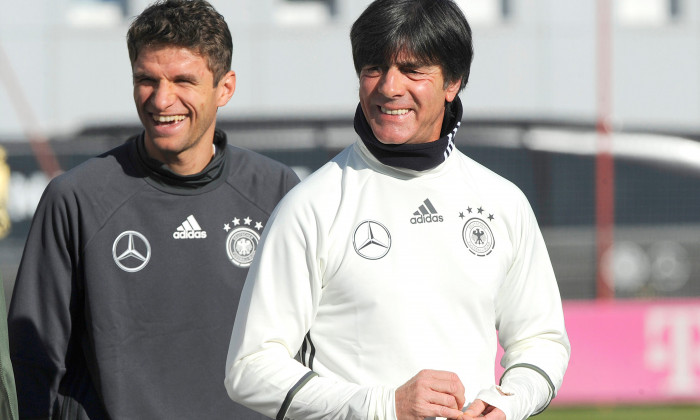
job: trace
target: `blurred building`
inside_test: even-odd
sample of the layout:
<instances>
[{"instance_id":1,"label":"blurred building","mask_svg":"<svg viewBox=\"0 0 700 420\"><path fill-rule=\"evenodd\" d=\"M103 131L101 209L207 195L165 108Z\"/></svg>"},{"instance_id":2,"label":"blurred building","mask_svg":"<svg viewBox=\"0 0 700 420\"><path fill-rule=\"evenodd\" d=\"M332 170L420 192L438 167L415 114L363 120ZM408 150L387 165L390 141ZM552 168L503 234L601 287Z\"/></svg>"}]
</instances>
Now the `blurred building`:
<instances>
[{"instance_id":1,"label":"blurred building","mask_svg":"<svg viewBox=\"0 0 700 420\"><path fill-rule=\"evenodd\" d=\"M700 295L700 116L700 2L687 0L458 0L473 27L475 54L470 81L462 95L466 115L456 142L466 153L516 183L527 194L540 221L565 298L595 298L595 130L601 94L611 99L610 116L616 136L615 249L609 256L619 297ZM0 145L4 146L12 173L7 208L13 224L9 237L0 241L0 271L10 289L31 216L47 181L27 140L48 138L63 170L115 145L140 129L132 98L131 71L124 37L131 19L151 2L147 0L28 0L5 2L0 19ZM351 119L357 104L358 84L350 54L349 28L369 0L210 0L229 22L234 40L233 68L237 74L237 89L231 102L219 112L219 126L229 133L233 143L266 153L293 166L302 175L317 168L354 139ZM602 41L611 53L603 63L599 58L601 8L606 3L610 8L612 26ZM600 91L601 76L609 81L609 91Z\"/></svg>"},{"instance_id":2,"label":"blurred building","mask_svg":"<svg viewBox=\"0 0 700 420\"><path fill-rule=\"evenodd\" d=\"M5 2L0 19L0 44L6 56L0 63L4 74L0 90L0 141L21 139L29 124L51 134L69 134L87 125L136 122L131 96L130 69L124 37L131 18L145 8L150 0L28 0ZM476 54L470 83L463 95L467 118L538 118L589 121L596 117L596 0L459 0L473 27ZM350 25L369 2L365 0L212 0L213 5L227 18L234 37L233 69L238 73L238 87L232 102L221 112L222 117L236 119L255 117L334 117L352 115L357 97L357 82L351 59L348 35ZM684 131L700 130L700 3L692 0L610 0L613 9L612 58L613 115L617 125ZM7 83L14 83L12 94L8 92ZM10 71L16 76L16 83L6 74Z\"/></svg>"}]
</instances>

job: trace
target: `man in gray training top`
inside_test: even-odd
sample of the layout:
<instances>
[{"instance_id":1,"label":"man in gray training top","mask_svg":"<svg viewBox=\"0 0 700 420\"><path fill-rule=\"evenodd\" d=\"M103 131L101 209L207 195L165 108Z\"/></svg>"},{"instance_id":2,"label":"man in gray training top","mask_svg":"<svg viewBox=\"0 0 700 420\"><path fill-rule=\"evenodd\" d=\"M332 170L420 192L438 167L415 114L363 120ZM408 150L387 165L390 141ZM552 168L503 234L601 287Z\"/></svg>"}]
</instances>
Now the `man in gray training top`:
<instances>
[{"instance_id":1,"label":"man in gray training top","mask_svg":"<svg viewBox=\"0 0 700 420\"><path fill-rule=\"evenodd\" d=\"M215 129L217 108L227 104L235 89L235 74L231 69L232 39L225 20L204 0L168 0L153 4L134 20L126 36L133 74L134 100L144 131L122 145L55 178L47 187L34 218L18 274L9 315L11 353L16 375L20 415L24 418L97 419L253 419L262 417L230 400L225 392L221 371L242 285L263 228L276 204L299 180L291 169L262 156L228 145L226 135Z\"/></svg>"}]
</instances>

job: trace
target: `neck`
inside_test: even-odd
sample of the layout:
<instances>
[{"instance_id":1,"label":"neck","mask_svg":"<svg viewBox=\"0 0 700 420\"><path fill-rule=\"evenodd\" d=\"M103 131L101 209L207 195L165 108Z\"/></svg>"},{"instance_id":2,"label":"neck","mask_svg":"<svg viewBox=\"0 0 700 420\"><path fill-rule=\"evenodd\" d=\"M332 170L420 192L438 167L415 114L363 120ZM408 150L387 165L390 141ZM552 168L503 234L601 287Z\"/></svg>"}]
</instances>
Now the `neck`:
<instances>
[{"instance_id":1,"label":"neck","mask_svg":"<svg viewBox=\"0 0 700 420\"><path fill-rule=\"evenodd\" d=\"M158 149L150 139L145 139L145 148L149 157L158 161L164 164L173 172L180 175L191 175L201 172L209 163L214 155L213 134L209 142L202 139L191 147L179 152L173 152L166 150Z\"/></svg>"},{"instance_id":2,"label":"neck","mask_svg":"<svg viewBox=\"0 0 700 420\"><path fill-rule=\"evenodd\" d=\"M200 188L207 185L211 185L212 181L218 180L225 169L226 163L226 135L222 132L216 132L213 140L216 147L215 155L208 162L204 168L198 172L194 173L185 173L194 170L190 167L177 173L173 168L173 165L169 165L160 160L153 158L146 150L146 142L143 133L136 143L136 153L139 160L148 170L148 177L158 184L179 189L191 190ZM209 151L214 150L211 145Z\"/></svg>"},{"instance_id":3,"label":"neck","mask_svg":"<svg viewBox=\"0 0 700 420\"><path fill-rule=\"evenodd\" d=\"M438 139L432 142L416 144L385 144L380 142L373 133L364 115L360 106L358 106L355 117L355 130L374 157L382 163L389 166L420 171L432 169L444 162L454 149L454 137L459 127L462 115L461 100L457 97L452 103L447 105L443 119L442 129Z\"/></svg>"}]
</instances>

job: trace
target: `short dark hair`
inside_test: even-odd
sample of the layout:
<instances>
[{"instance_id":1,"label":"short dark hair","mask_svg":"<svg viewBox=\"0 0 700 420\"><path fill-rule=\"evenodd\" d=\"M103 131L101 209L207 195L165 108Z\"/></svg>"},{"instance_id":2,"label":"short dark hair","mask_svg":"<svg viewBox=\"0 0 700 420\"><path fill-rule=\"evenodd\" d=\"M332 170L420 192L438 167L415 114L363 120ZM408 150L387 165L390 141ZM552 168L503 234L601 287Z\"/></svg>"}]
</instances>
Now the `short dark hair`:
<instances>
[{"instance_id":1,"label":"short dark hair","mask_svg":"<svg viewBox=\"0 0 700 420\"><path fill-rule=\"evenodd\" d=\"M396 61L400 53L410 53L420 64L439 65L442 69L446 85L461 80L460 90L466 86L469 76L473 53L471 29L459 6L451 0L376 0L370 4L354 23L350 33L354 66L358 75L363 67L369 65L388 66Z\"/></svg>"},{"instance_id":2,"label":"short dark hair","mask_svg":"<svg viewBox=\"0 0 700 420\"><path fill-rule=\"evenodd\" d=\"M188 48L202 56L207 60L209 70L213 73L215 85L231 69L232 51L232 38L228 27L222 15L217 12L211 4L204 0L160 0L147 7L132 23L127 34L127 45L132 66L136 60L141 49L148 46L176 46Z\"/></svg>"}]
</instances>

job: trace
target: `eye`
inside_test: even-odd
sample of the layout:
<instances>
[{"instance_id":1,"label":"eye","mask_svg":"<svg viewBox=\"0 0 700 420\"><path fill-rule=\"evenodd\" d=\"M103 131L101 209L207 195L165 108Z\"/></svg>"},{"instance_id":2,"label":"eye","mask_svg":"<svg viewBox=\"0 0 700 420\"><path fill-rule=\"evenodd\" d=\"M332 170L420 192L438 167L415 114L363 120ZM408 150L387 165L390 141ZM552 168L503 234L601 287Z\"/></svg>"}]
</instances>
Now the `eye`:
<instances>
[{"instance_id":1,"label":"eye","mask_svg":"<svg viewBox=\"0 0 700 420\"><path fill-rule=\"evenodd\" d=\"M400 67L400 71L405 74L408 75L420 75L425 73L424 68L420 66L414 65L406 65Z\"/></svg>"},{"instance_id":2,"label":"eye","mask_svg":"<svg viewBox=\"0 0 700 420\"><path fill-rule=\"evenodd\" d=\"M381 70L379 66L364 66L361 71L361 75L372 77L381 75Z\"/></svg>"},{"instance_id":3,"label":"eye","mask_svg":"<svg viewBox=\"0 0 700 420\"><path fill-rule=\"evenodd\" d=\"M142 75L135 75L133 78L133 83L136 85L144 85L148 84L148 85L156 83L155 79L152 78L148 76Z\"/></svg>"},{"instance_id":4,"label":"eye","mask_svg":"<svg viewBox=\"0 0 700 420\"><path fill-rule=\"evenodd\" d=\"M423 80L431 77L432 73L430 68L422 67L410 67L405 69L402 69L402 73L413 80Z\"/></svg>"},{"instance_id":5,"label":"eye","mask_svg":"<svg viewBox=\"0 0 700 420\"><path fill-rule=\"evenodd\" d=\"M175 83L179 84L192 85L196 84L196 82L193 78L185 77L175 78Z\"/></svg>"}]
</instances>

